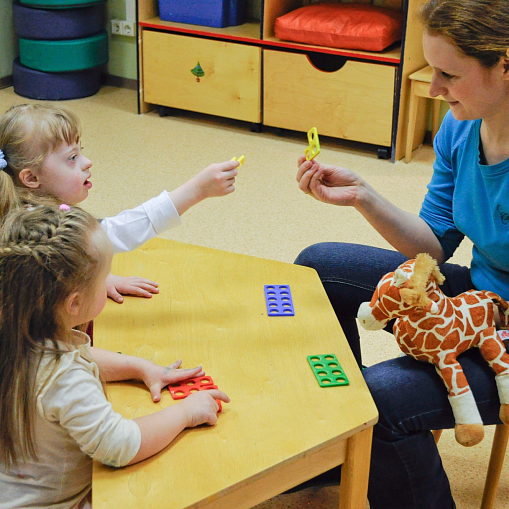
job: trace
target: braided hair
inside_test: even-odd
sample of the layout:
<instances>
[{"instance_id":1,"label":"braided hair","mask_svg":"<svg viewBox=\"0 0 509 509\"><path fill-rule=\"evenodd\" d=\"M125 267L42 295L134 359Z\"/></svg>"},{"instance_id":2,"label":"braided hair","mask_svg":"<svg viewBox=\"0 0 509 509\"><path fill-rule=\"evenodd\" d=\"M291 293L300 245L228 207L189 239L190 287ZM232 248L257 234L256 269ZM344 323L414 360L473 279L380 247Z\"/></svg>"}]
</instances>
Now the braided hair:
<instances>
[{"instance_id":1,"label":"braided hair","mask_svg":"<svg viewBox=\"0 0 509 509\"><path fill-rule=\"evenodd\" d=\"M0 463L17 465L18 459L25 460L37 457L34 442L34 424L36 404L36 373L44 352L53 352L56 361L61 354L57 340L68 340L70 332L65 330L62 317L63 306L66 298L75 291L82 291L90 287L101 269L102 263L101 255L91 240L91 235L99 228L98 223L91 215L76 206L61 211L58 206L38 205L14 210L7 215L0 233ZM46 346L49 339L53 347Z\"/></svg>"}]
</instances>

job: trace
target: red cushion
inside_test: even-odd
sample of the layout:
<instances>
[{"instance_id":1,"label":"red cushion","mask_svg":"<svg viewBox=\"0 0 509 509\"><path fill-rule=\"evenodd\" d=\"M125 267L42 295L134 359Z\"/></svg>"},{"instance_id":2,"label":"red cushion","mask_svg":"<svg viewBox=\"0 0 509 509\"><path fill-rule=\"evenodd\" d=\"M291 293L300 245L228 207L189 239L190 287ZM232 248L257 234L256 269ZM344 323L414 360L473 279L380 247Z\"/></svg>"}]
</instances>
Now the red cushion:
<instances>
[{"instance_id":1,"label":"red cushion","mask_svg":"<svg viewBox=\"0 0 509 509\"><path fill-rule=\"evenodd\" d=\"M381 51L402 38L403 12L367 4L333 3L316 3L295 10L278 18L275 24L275 34L278 39L315 45L346 49L354 49L370 51Z\"/></svg>"}]
</instances>

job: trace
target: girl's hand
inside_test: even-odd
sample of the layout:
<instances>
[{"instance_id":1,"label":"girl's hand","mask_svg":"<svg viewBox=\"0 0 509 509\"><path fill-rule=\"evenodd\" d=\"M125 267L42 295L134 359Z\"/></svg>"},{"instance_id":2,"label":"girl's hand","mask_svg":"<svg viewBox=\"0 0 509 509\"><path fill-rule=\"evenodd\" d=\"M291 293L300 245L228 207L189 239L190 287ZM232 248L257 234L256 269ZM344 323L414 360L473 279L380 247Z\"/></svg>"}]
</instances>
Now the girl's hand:
<instances>
[{"instance_id":1,"label":"girl's hand","mask_svg":"<svg viewBox=\"0 0 509 509\"><path fill-rule=\"evenodd\" d=\"M215 400L218 399L226 403L230 402L229 398L224 392L214 389L204 390L191 394L180 403L187 414L187 427L194 427L206 423L213 426L217 421L217 414L219 407Z\"/></svg>"},{"instance_id":2,"label":"girl's hand","mask_svg":"<svg viewBox=\"0 0 509 509\"><path fill-rule=\"evenodd\" d=\"M125 277L109 274L106 281L108 298L109 297L117 303L122 303L124 299L123 299L122 295L132 295L140 297L151 298L152 294L156 294L159 293L158 285L157 283L144 278L136 277Z\"/></svg>"},{"instance_id":3,"label":"girl's hand","mask_svg":"<svg viewBox=\"0 0 509 509\"><path fill-rule=\"evenodd\" d=\"M182 363L181 359L170 365L165 367L157 365L151 362L148 362L144 365L141 379L150 390L153 401L156 402L160 401L161 397L161 390L168 385L174 383L182 381L190 378L204 376L205 374L201 367L202 366L186 369L178 369Z\"/></svg>"},{"instance_id":4,"label":"girl's hand","mask_svg":"<svg viewBox=\"0 0 509 509\"><path fill-rule=\"evenodd\" d=\"M364 183L358 175L347 169L329 165L320 164L316 160L306 161L304 156L300 156L298 160L299 166L297 176L299 187L304 193L309 194L316 199L325 203L344 206L355 206L361 189Z\"/></svg>"},{"instance_id":5,"label":"girl's hand","mask_svg":"<svg viewBox=\"0 0 509 509\"><path fill-rule=\"evenodd\" d=\"M222 196L232 193L235 189L234 183L238 172L236 168L240 165L238 161L225 161L227 162L212 164L199 173L190 181L195 187L197 195L201 201L206 198Z\"/></svg>"}]
</instances>

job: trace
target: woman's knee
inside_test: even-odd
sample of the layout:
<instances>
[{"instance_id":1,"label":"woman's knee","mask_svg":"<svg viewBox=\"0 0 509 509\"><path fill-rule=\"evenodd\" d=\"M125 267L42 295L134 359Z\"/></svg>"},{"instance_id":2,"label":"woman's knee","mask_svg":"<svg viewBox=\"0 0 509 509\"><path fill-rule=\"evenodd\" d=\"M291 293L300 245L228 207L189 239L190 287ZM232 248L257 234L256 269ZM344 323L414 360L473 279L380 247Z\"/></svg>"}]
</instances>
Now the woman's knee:
<instances>
[{"instance_id":1,"label":"woman's knee","mask_svg":"<svg viewBox=\"0 0 509 509\"><path fill-rule=\"evenodd\" d=\"M308 267L315 268L323 264L324 260L330 257L331 247L332 243L319 243L310 246L304 249L296 258L294 263L300 265Z\"/></svg>"}]
</instances>

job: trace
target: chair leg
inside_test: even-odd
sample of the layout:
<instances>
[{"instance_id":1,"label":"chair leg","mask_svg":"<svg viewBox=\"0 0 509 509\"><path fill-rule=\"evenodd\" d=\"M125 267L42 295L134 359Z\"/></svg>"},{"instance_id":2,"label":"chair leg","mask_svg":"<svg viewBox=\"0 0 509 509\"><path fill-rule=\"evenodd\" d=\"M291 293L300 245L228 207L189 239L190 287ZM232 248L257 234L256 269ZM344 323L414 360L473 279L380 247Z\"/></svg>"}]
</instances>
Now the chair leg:
<instances>
[{"instance_id":1,"label":"chair leg","mask_svg":"<svg viewBox=\"0 0 509 509\"><path fill-rule=\"evenodd\" d=\"M443 102L439 99L432 99L432 145L435 137L437 132L438 132L439 126L441 102Z\"/></svg>"},{"instance_id":2,"label":"chair leg","mask_svg":"<svg viewBox=\"0 0 509 509\"><path fill-rule=\"evenodd\" d=\"M481 505L481 509L493 509L505 455L509 437L509 425L500 424L496 426L491 452L482 501Z\"/></svg>"},{"instance_id":3,"label":"chair leg","mask_svg":"<svg viewBox=\"0 0 509 509\"><path fill-rule=\"evenodd\" d=\"M414 93L414 81L412 81L411 85L409 109L407 130L407 134L405 156L405 163L411 162L413 145L416 123L417 119L418 97Z\"/></svg>"},{"instance_id":4,"label":"chair leg","mask_svg":"<svg viewBox=\"0 0 509 509\"><path fill-rule=\"evenodd\" d=\"M443 431L444 430L433 430L432 433L434 437L436 445L437 444L438 444L440 438Z\"/></svg>"}]
</instances>

